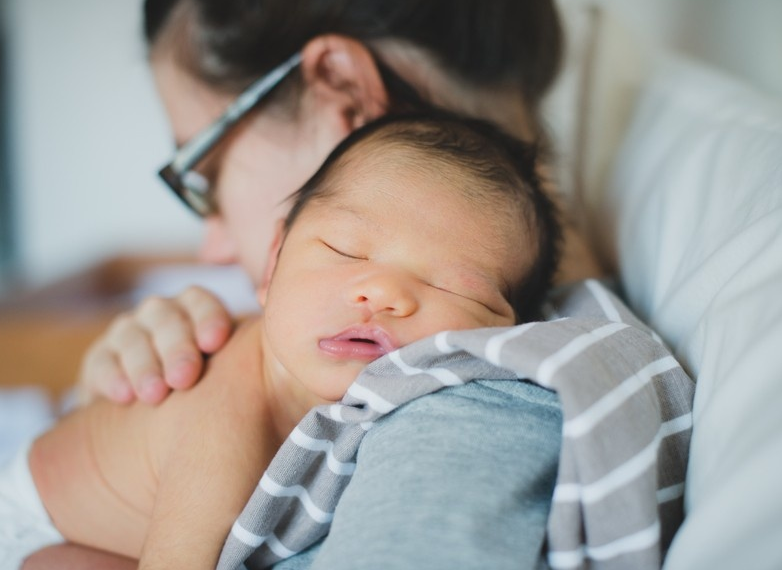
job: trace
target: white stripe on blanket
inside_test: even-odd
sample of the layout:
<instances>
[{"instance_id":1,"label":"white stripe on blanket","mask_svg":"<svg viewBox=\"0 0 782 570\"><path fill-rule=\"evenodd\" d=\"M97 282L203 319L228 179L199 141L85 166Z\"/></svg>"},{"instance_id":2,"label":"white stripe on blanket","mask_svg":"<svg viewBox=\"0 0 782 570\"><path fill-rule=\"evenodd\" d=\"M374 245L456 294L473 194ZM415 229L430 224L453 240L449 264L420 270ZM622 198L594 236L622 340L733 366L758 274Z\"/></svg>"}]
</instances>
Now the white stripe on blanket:
<instances>
[{"instance_id":1,"label":"white stripe on blanket","mask_svg":"<svg viewBox=\"0 0 782 570\"><path fill-rule=\"evenodd\" d=\"M548 564L553 568L659 568L668 545L662 537L670 537L681 523L683 486L692 421L691 413L694 384L659 340L601 283L589 281L553 294L549 313L558 319L513 327L441 333L403 348L368 365L339 404L319 407L310 411L279 450L230 533L218 563L218 569L262 568L307 548L328 533L331 517L354 470L357 452L364 434L378 419L410 401L443 388L478 379L527 379L558 392L563 412L563 435L559 471L547 528ZM635 505L633 512L622 511L622 518L604 515L616 504Z\"/></svg>"}]
</instances>

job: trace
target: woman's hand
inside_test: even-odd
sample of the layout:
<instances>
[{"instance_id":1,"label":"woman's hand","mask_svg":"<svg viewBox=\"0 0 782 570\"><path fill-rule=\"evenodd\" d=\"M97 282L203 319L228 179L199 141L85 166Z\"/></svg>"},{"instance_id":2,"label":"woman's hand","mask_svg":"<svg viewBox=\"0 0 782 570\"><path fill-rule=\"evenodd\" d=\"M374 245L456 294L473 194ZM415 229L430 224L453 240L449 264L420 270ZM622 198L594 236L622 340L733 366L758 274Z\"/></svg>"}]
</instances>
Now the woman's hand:
<instances>
[{"instance_id":1,"label":"woman's hand","mask_svg":"<svg viewBox=\"0 0 782 570\"><path fill-rule=\"evenodd\" d=\"M173 299L149 297L134 310L116 317L105 334L91 345L82 364L79 381L82 400L87 402L98 394L119 403L128 403L136 399L152 404L160 403L172 389L186 389L192 387L200 377L204 366L204 356L213 353L223 346L231 334L232 318L219 299L207 290L199 287L190 287Z\"/></svg>"}]
</instances>

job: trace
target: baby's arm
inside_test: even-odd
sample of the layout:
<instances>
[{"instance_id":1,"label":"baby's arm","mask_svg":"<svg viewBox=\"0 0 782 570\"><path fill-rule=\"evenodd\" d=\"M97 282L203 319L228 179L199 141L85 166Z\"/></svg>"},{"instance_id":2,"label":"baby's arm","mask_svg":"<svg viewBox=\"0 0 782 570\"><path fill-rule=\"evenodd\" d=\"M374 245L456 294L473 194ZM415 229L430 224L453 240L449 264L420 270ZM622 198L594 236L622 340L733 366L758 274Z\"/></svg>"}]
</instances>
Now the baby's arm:
<instances>
[{"instance_id":1,"label":"baby's arm","mask_svg":"<svg viewBox=\"0 0 782 570\"><path fill-rule=\"evenodd\" d=\"M128 558L79 545L66 543L47 547L32 554L25 561L21 570L50 570L54 568L58 570L136 570L137 562Z\"/></svg>"},{"instance_id":2,"label":"baby's arm","mask_svg":"<svg viewBox=\"0 0 782 570\"><path fill-rule=\"evenodd\" d=\"M243 435L221 430L210 433L206 430L199 430L199 434L186 433L161 469L160 479L151 522L141 556L139 569L162 568L214 568L225 539L233 523L250 495L262 472L259 462L237 444Z\"/></svg>"},{"instance_id":3,"label":"baby's arm","mask_svg":"<svg viewBox=\"0 0 782 570\"><path fill-rule=\"evenodd\" d=\"M248 354L257 355L258 346L246 341L256 337L239 332L226 348L210 363L209 372L203 382L195 389L171 395L154 416L153 433L164 434L157 449L153 449L159 468L159 479L152 519L142 553L139 567L143 569L156 568L214 568L225 539L231 527L253 490L276 447L265 435L263 398L259 391L258 368ZM209 378L219 373L220 378Z\"/></svg>"}]
</instances>

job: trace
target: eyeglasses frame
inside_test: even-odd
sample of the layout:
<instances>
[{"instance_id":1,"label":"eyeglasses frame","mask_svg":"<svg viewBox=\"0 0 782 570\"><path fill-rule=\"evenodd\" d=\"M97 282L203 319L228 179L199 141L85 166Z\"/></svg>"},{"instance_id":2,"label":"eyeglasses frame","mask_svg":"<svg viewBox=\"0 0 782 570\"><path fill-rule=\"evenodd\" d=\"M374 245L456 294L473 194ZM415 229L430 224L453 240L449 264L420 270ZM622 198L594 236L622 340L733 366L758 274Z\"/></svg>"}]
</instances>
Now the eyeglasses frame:
<instances>
[{"instance_id":1,"label":"eyeglasses frame","mask_svg":"<svg viewBox=\"0 0 782 570\"><path fill-rule=\"evenodd\" d=\"M159 171L159 176L181 201L193 212L202 219L215 214L217 210L206 183L203 188L194 188L185 182L185 178L202 159L224 138L229 131L287 77L291 71L301 63L302 57L298 52L254 82L244 91L237 98L218 119L198 133L177 150L172 160Z\"/></svg>"}]
</instances>

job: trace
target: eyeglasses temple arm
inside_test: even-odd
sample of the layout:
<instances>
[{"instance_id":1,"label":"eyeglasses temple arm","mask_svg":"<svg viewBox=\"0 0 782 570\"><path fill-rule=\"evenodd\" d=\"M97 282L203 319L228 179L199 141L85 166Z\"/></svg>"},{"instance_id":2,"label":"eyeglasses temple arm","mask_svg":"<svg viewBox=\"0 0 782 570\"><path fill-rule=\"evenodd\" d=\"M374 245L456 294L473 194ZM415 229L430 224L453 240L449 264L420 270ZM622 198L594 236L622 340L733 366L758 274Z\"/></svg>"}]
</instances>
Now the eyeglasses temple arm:
<instances>
[{"instance_id":1,"label":"eyeglasses temple arm","mask_svg":"<svg viewBox=\"0 0 782 570\"><path fill-rule=\"evenodd\" d=\"M301 62L301 54L297 53L252 85L235 100L219 119L180 149L170 167L176 172L180 174L189 170L199 162L203 157L231 127L272 90L276 87L289 72Z\"/></svg>"}]
</instances>

